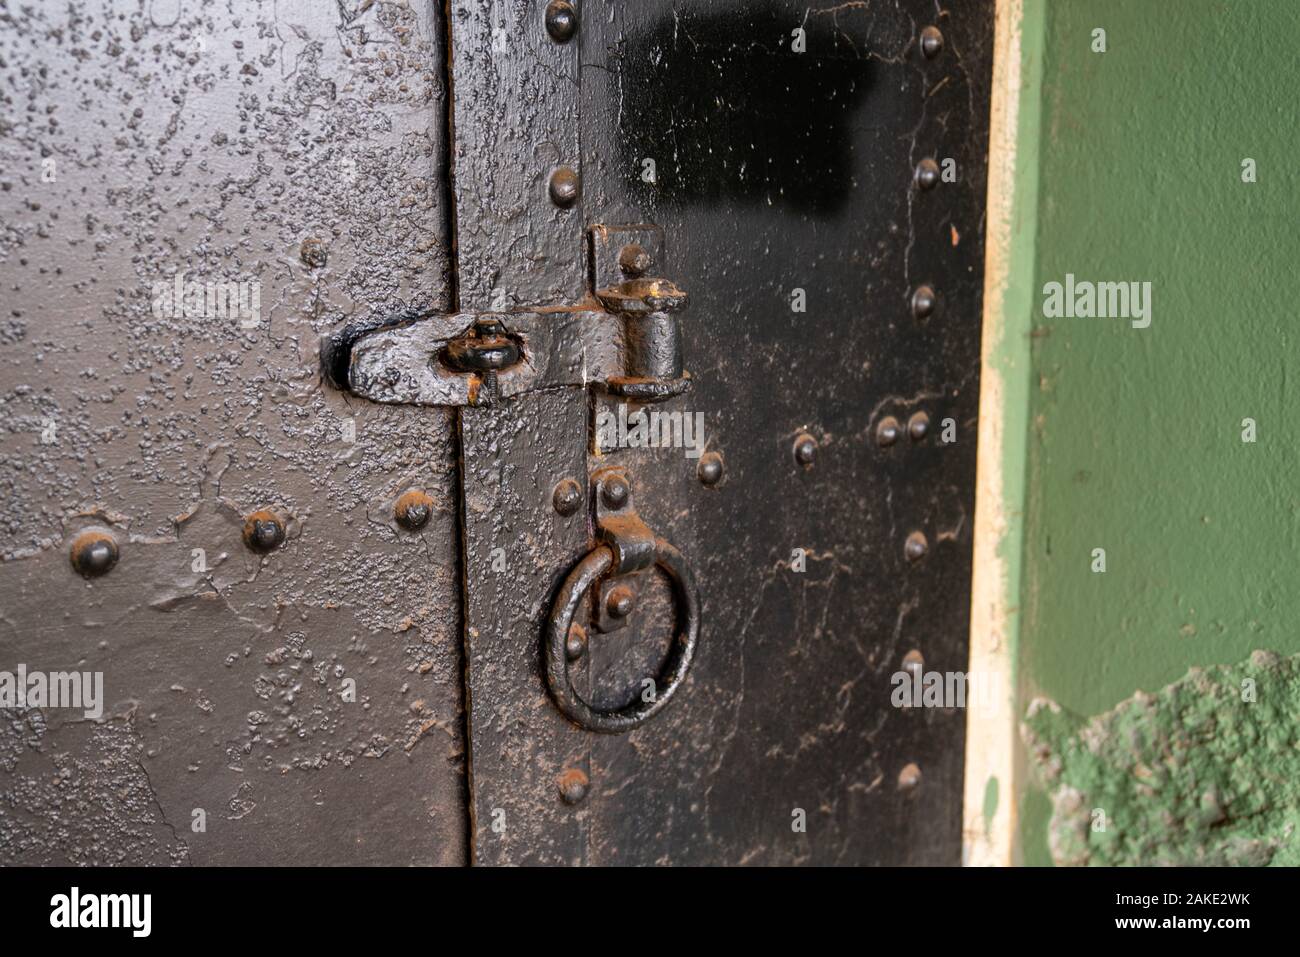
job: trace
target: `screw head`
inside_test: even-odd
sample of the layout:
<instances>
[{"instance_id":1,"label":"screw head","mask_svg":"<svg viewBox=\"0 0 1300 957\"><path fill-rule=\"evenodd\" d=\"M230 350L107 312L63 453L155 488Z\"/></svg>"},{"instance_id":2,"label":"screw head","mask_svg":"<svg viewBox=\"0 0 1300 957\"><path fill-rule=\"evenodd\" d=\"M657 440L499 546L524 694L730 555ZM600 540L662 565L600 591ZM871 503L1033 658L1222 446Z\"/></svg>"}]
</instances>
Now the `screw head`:
<instances>
[{"instance_id":1,"label":"screw head","mask_svg":"<svg viewBox=\"0 0 1300 957\"><path fill-rule=\"evenodd\" d=\"M886 416L879 421L876 431L876 440L878 445L882 447L889 447L896 443L901 433L900 423L894 416Z\"/></svg>"},{"instance_id":2,"label":"screw head","mask_svg":"<svg viewBox=\"0 0 1300 957\"><path fill-rule=\"evenodd\" d=\"M797 463L806 467L811 466L815 460L818 448L818 444L815 438L809 434L803 433L796 438L793 449L794 456Z\"/></svg>"},{"instance_id":3,"label":"screw head","mask_svg":"<svg viewBox=\"0 0 1300 957\"><path fill-rule=\"evenodd\" d=\"M552 500L556 512L563 516L571 516L577 512L583 501L582 487L573 478L567 478L560 481L554 488Z\"/></svg>"},{"instance_id":4,"label":"screw head","mask_svg":"<svg viewBox=\"0 0 1300 957\"><path fill-rule=\"evenodd\" d=\"M394 513L396 521L407 530L416 531L427 525L433 510L433 501L424 491L412 489L407 491L400 496L394 506Z\"/></svg>"},{"instance_id":5,"label":"screw head","mask_svg":"<svg viewBox=\"0 0 1300 957\"><path fill-rule=\"evenodd\" d=\"M548 5L545 12L545 23L546 29L551 38L558 43L566 43L573 37L577 29L577 15L572 4L566 0L553 0Z\"/></svg>"},{"instance_id":6,"label":"screw head","mask_svg":"<svg viewBox=\"0 0 1300 957\"><path fill-rule=\"evenodd\" d=\"M929 418L927 413L923 411L918 411L909 418L908 425L908 432L913 441L922 441L928 433L929 423Z\"/></svg>"},{"instance_id":7,"label":"screw head","mask_svg":"<svg viewBox=\"0 0 1300 957\"><path fill-rule=\"evenodd\" d=\"M101 576L111 570L119 559L119 550L114 538L102 529L88 529L77 536L70 548L70 560L75 570L84 577L89 578Z\"/></svg>"},{"instance_id":8,"label":"screw head","mask_svg":"<svg viewBox=\"0 0 1300 957\"><path fill-rule=\"evenodd\" d=\"M618 262L621 272L633 278L641 276L650 268L652 261L649 252L638 243L630 243L623 246L619 253Z\"/></svg>"},{"instance_id":9,"label":"screw head","mask_svg":"<svg viewBox=\"0 0 1300 957\"><path fill-rule=\"evenodd\" d=\"M917 165L914 176L916 184L923 190L928 190L937 185L940 179L940 171L937 163L931 158L925 158Z\"/></svg>"},{"instance_id":10,"label":"screw head","mask_svg":"<svg viewBox=\"0 0 1300 957\"><path fill-rule=\"evenodd\" d=\"M902 662L903 670L914 677L924 671L924 659L920 651L916 649L911 649L904 657Z\"/></svg>"},{"instance_id":11,"label":"screw head","mask_svg":"<svg viewBox=\"0 0 1300 957\"><path fill-rule=\"evenodd\" d=\"M913 789L920 783L921 777L921 771L916 763L908 763L899 773L897 784L899 790L905 791Z\"/></svg>"},{"instance_id":12,"label":"screw head","mask_svg":"<svg viewBox=\"0 0 1300 957\"><path fill-rule=\"evenodd\" d=\"M910 561L916 561L924 557L928 551L928 542L924 533L918 530L911 533L906 539L904 549L906 558Z\"/></svg>"},{"instance_id":13,"label":"screw head","mask_svg":"<svg viewBox=\"0 0 1300 957\"><path fill-rule=\"evenodd\" d=\"M577 660L586 652L588 637L585 629L577 622L571 624L566 640L566 657L571 661Z\"/></svg>"},{"instance_id":14,"label":"screw head","mask_svg":"<svg viewBox=\"0 0 1300 957\"><path fill-rule=\"evenodd\" d=\"M572 207L579 197L580 191L580 179L578 173L568 166L562 166L555 169L550 175L548 187L549 196L554 204L562 208Z\"/></svg>"},{"instance_id":15,"label":"screw head","mask_svg":"<svg viewBox=\"0 0 1300 957\"><path fill-rule=\"evenodd\" d=\"M283 522L278 515L268 510L258 510L247 516L243 529L243 538L246 546L255 551L263 553L271 552L285 541L285 530Z\"/></svg>"},{"instance_id":16,"label":"screw head","mask_svg":"<svg viewBox=\"0 0 1300 957\"><path fill-rule=\"evenodd\" d=\"M928 285L922 285L915 290L912 299L911 306L914 316L918 319L926 319L932 315L937 305L937 297L932 287Z\"/></svg>"},{"instance_id":17,"label":"screw head","mask_svg":"<svg viewBox=\"0 0 1300 957\"><path fill-rule=\"evenodd\" d=\"M707 452L700 458L697 468L697 475L701 483L707 487L713 487L722 479L724 471L722 456L716 452Z\"/></svg>"},{"instance_id":18,"label":"screw head","mask_svg":"<svg viewBox=\"0 0 1300 957\"><path fill-rule=\"evenodd\" d=\"M621 619L628 617L632 612L636 603L636 593L627 585L618 585L610 590L606 598L606 611L612 618Z\"/></svg>"},{"instance_id":19,"label":"screw head","mask_svg":"<svg viewBox=\"0 0 1300 957\"><path fill-rule=\"evenodd\" d=\"M562 799L566 804L575 805L579 803L587 796L589 789L589 779L586 773L579 769L567 769L560 774L557 780L558 788Z\"/></svg>"},{"instance_id":20,"label":"screw head","mask_svg":"<svg viewBox=\"0 0 1300 957\"><path fill-rule=\"evenodd\" d=\"M944 41L941 31L932 24L922 29L920 36L920 45L923 55L928 59L934 59L943 49Z\"/></svg>"},{"instance_id":21,"label":"screw head","mask_svg":"<svg viewBox=\"0 0 1300 957\"><path fill-rule=\"evenodd\" d=\"M602 482L601 497L606 506L612 509L620 509L627 503L630 495L630 488L626 479L619 475L611 475Z\"/></svg>"}]
</instances>

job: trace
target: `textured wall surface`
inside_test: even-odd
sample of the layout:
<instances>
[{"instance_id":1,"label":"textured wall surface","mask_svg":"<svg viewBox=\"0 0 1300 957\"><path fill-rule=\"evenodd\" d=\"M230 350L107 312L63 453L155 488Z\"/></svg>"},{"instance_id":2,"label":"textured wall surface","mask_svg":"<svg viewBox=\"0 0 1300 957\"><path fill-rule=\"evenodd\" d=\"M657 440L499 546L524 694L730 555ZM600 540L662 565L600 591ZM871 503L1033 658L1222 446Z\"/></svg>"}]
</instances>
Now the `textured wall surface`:
<instances>
[{"instance_id":1,"label":"textured wall surface","mask_svg":"<svg viewBox=\"0 0 1300 957\"><path fill-rule=\"evenodd\" d=\"M1287 655L1300 650L1300 594L1293 569L1300 535L1300 489L1294 480L1297 343L1295 114L1300 85L1294 65L1300 8L1289 0L1244 3L1186 2L1173 5L1106 0L1046 5L1035 288L1073 274L1079 280L1152 282L1151 325L1141 329L1120 318L1048 318L1037 295L1034 313L1021 671L1022 705L1040 694L1080 717L1109 711L1138 690L1157 692L1195 666L1238 665L1260 648ZM1256 703L1227 694L1210 710L1224 728L1257 727L1296 746L1296 714L1266 697L1294 693L1294 682L1261 682ZM1215 797L1228 828L1267 795L1274 821L1294 820L1300 785L1243 776ZM1027 790L1020 820L1024 859L1047 862L1050 801L1037 785ZM1113 849L1093 859L1124 860L1113 848L1140 849L1158 818L1110 808L1108 830L1089 839ZM1157 695L1146 717L1131 701L1098 727L1103 738L1129 724L1158 726L1186 695L1176 689ZM1240 751L1219 747L1212 761L1239 761L1257 745L1237 737ZM1255 160L1258 181L1243 183L1243 159ZM1256 442L1242 441L1245 418L1257 424ZM1096 28L1105 29L1106 52L1092 52ZM1105 549L1105 572L1094 572L1094 549ZM1109 764L1113 780L1123 780L1125 763ZM1126 801L1143 782L1129 779ZM1272 707L1246 718L1239 709Z\"/></svg>"}]
</instances>

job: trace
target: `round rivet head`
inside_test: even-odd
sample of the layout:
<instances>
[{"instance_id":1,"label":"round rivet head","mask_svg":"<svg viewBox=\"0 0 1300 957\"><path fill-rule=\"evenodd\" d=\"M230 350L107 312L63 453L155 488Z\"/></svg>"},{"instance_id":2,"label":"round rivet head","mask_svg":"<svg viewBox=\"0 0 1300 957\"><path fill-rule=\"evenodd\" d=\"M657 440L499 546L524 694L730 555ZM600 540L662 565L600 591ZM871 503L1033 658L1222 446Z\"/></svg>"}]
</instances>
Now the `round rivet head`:
<instances>
[{"instance_id":1,"label":"round rivet head","mask_svg":"<svg viewBox=\"0 0 1300 957\"><path fill-rule=\"evenodd\" d=\"M934 289L928 285L922 285L915 290L912 299L911 305L914 316L919 319L926 319L932 315L937 305L937 299Z\"/></svg>"},{"instance_id":2,"label":"round rivet head","mask_svg":"<svg viewBox=\"0 0 1300 957\"><path fill-rule=\"evenodd\" d=\"M879 421L876 431L876 439L878 446L887 447L894 445L900 436L901 430L898 420L892 416L886 416Z\"/></svg>"},{"instance_id":3,"label":"round rivet head","mask_svg":"<svg viewBox=\"0 0 1300 957\"><path fill-rule=\"evenodd\" d=\"M899 773L897 784L899 790L906 791L914 789L920 783L921 777L921 771L916 763L908 763Z\"/></svg>"},{"instance_id":4,"label":"round rivet head","mask_svg":"<svg viewBox=\"0 0 1300 957\"><path fill-rule=\"evenodd\" d=\"M618 263L621 271L630 277L640 277L651 267L651 256L642 246L636 243L630 243L623 246L619 252Z\"/></svg>"},{"instance_id":5,"label":"round rivet head","mask_svg":"<svg viewBox=\"0 0 1300 957\"><path fill-rule=\"evenodd\" d=\"M282 520L274 513L268 510L259 510L247 516L243 529L243 538L246 546L255 551L265 553L273 550L285 541L285 529Z\"/></svg>"},{"instance_id":6,"label":"round rivet head","mask_svg":"<svg viewBox=\"0 0 1300 957\"><path fill-rule=\"evenodd\" d=\"M118 561L119 550L114 538L104 530L88 529L77 536L70 547L70 559L75 571L87 578L97 577L110 571Z\"/></svg>"},{"instance_id":7,"label":"round rivet head","mask_svg":"<svg viewBox=\"0 0 1300 957\"><path fill-rule=\"evenodd\" d=\"M399 497L394 507L394 517L401 526L411 531L416 531L427 525L433 510L433 502L430 496L420 490L408 490Z\"/></svg>"},{"instance_id":8,"label":"round rivet head","mask_svg":"<svg viewBox=\"0 0 1300 957\"><path fill-rule=\"evenodd\" d=\"M303 240L300 249L300 259L306 265L313 268L323 268L327 262L327 251L322 241L314 236Z\"/></svg>"},{"instance_id":9,"label":"round rivet head","mask_svg":"<svg viewBox=\"0 0 1300 957\"><path fill-rule=\"evenodd\" d=\"M560 774L557 781L558 789L562 799L566 804L575 805L579 803L586 797L589 790L589 779L585 772L579 769L567 769Z\"/></svg>"},{"instance_id":10,"label":"round rivet head","mask_svg":"<svg viewBox=\"0 0 1300 957\"><path fill-rule=\"evenodd\" d=\"M619 619L628 617L633 611L636 601L636 596L632 589L625 585L619 585L611 589L606 598L606 610L611 617Z\"/></svg>"},{"instance_id":11,"label":"round rivet head","mask_svg":"<svg viewBox=\"0 0 1300 957\"><path fill-rule=\"evenodd\" d=\"M920 651L916 649L912 649L904 656L902 664L903 670L914 678L922 673L924 669L924 659Z\"/></svg>"},{"instance_id":12,"label":"round rivet head","mask_svg":"<svg viewBox=\"0 0 1300 957\"><path fill-rule=\"evenodd\" d=\"M546 29L551 38L558 43L566 43L573 37L577 29L577 15L572 4L566 0L553 0L548 5L545 12L545 21Z\"/></svg>"},{"instance_id":13,"label":"round rivet head","mask_svg":"<svg viewBox=\"0 0 1300 957\"><path fill-rule=\"evenodd\" d=\"M922 190L929 190L938 184L940 177L940 171L937 163L932 158L924 158L917 166L915 172L915 182Z\"/></svg>"},{"instance_id":14,"label":"round rivet head","mask_svg":"<svg viewBox=\"0 0 1300 957\"><path fill-rule=\"evenodd\" d=\"M716 452L709 452L701 456L697 469L697 475L701 483L707 487L713 487L722 479L724 471L722 456Z\"/></svg>"},{"instance_id":15,"label":"round rivet head","mask_svg":"<svg viewBox=\"0 0 1300 957\"><path fill-rule=\"evenodd\" d=\"M805 467L812 465L816 457L818 446L816 439L807 433L803 433L796 438L793 451L796 462Z\"/></svg>"},{"instance_id":16,"label":"round rivet head","mask_svg":"<svg viewBox=\"0 0 1300 957\"><path fill-rule=\"evenodd\" d=\"M623 477L615 475L608 478L602 483L601 496L605 505L613 509L620 509L627 503L630 493L629 485Z\"/></svg>"},{"instance_id":17,"label":"round rivet head","mask_svg":"<svg viewBox=\"0 0 1300 957\"><path fill-rule=\"evenodd\" d=\"M906 539L904 549L906 558L910 561L916 561L924 557L928 551L928 542L923 532L914 530Z\"/></svg>"},{"instance_id":18,"label":"round rivet head","mask_svg":"<svg viewBox=\"0 0 1300 957\"><path fill-rule=\"evenodd\" d=\"M581 657L586 651L588 639L585 629L579 624L575 622L570 627L566 640L566 655L569 661L574 661Z\"/></svg>"},{"instance_id":19,"label":"round rivet head","mask_svg":"<svg viewBox=\"0 0 1300 957\"><path fill-rule=\"evenodd\" d=\"M556 512L563 516L570 516L576 513L581 505L583 497L581 486L573 479L567 478L557 483L553 492L552 502Z\"/></svg>"},{"instance_id":20,"label":"round rivet head","mask_svg":"<svg viewBox=\"0 0 1300 957\"><path fill-rule=\"evenodd\" d=\"M920 45L923 55L928 59L934 59L943 50L944 40L941 32L935 25L925 26L920 35Z\"/></svg>"},{"instance_id":21,"label":"round rivet head","mask_svg":"<svg viewBox=\"0 0 1300 957\"><path fill-rule=\"evenodd\" d=\"M930 419L925 411L918 411L909 418L908 425L908 432L913 441L922 441L928 433Z\"/></svg>"},{"instance_id":22,"label":"round rivet head","mask_svg":"<svg viewBox=\"0 0 1300 957\"><path fill-rule=\"evenodd\" d=\"M571 168L567 166L561 166L554 170L550 177L548 187L549 195L553 203L562 208L568 208L574 205L580 195L580 182L579 175Z\"/></svg>"}]
</instances>

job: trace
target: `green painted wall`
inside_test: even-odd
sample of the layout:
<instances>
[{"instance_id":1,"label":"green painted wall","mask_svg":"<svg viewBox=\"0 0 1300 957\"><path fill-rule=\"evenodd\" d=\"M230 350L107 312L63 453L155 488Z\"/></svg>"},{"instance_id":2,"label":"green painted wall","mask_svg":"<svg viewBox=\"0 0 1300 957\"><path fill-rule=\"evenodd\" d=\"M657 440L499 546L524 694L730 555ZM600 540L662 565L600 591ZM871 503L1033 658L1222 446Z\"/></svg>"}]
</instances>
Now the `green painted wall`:
<instances>
[{"instance_id":1,"label":"green painted wall","mask_svg":"<svg viewBox=\"0 0 1300 957\"><path fill-rule=\"evenodd\" d=\"M1042 49L1033 317L1018 673L1023 707L1040 694L1080 717L1107 712L1140 689L1154 693L1196 666L1240 663L1258 648L1288 654L1300 651L1300 362L1300 192L1297 188L1300 4L1293 0L1054 0L1027 0L1027 22L1043 33L1024 42ZM1137 330L1122 318L1045 318L1041 289L1069 273L1081 280L1152 282L1152 325ZM1049 799L1037 775L1030 775L1020 805L1020 842L1024 863L1048 863ZM1242 160L1256 160L1258 182L1242 183ZM1257 442L1242 442L1244 418L1257 422ZM1092 53L1095 28L1106 30L1106 53ZM1106 573L1091 571L1095 548L1105 548Z\"/></svg>"}]
</instances>

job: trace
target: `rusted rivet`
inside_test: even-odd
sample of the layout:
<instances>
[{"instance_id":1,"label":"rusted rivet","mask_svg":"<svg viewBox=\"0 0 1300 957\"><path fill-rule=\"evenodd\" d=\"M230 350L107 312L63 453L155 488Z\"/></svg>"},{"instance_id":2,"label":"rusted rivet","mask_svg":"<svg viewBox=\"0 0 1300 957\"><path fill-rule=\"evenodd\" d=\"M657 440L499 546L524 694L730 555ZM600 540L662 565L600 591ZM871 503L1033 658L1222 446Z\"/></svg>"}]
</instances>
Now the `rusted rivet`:
<instances>
[{"instance_id":1,"label":"rusted rivet","mask_svg":"<svg viewBox=\"0 0 1300 957\"><path fill-rule=\"evenodd\" d=\"M915 170L915 181L922 190L929 190L939 183L940 171L936 161L928 157L920 161Z\"/></svg>"},{"instance_id":2,"label":"rusted rivet","mask_svg":"<svg viewBox=\"0 0 1300 957\"><path fill-rule=\"evenodd\" d=\"M926 319L932 315L937 305L937 298L933 288L927 284L917 287L912 297L911 305L914 316L918 319Z\"/></svg>"},{"instance_id":3,"label":"rusted rivet","mask_svg":"<svg viewBox=\"0 0 1300 957\"><path fill-rule=\"evenodd\" d=\"M630 491L627 481L621 475L611 475L603 482L601 491L602 499L607 506L613 509L620 509L627 503Z\"/></svg>"},{"instance_id":4,"label":"rusted rivet","mask_svg":"<svg viewBox=\"0 0 1300 957\"><path fill-rule=\"evenodd\" d=\"M571 167L561 166L554 170L550 176L548 189L551 200L558 206L562 208L568 208L574 205L578 198L580 190L580 180L578 175Z\"/></svg>"},{"instance_id":5,"label":"rusted rivet","mask_svg":"<svg viewBox=\"0 0 1300 957\"><path fill-rule=\"evenodd\" d=\"M816 439L811 434L803 433L796 438L793 449L794 456L797 463L806 467L811 466L816 457L818 446Z\"/></svg>"},{"instance_id":6,"label":"rusted rivet","mask_svg":"<svg viewBox=\"0 0 1300 957\"><path fill-rule=\"evenodd\" d=\"M920 45L923 55L930 60L936 57L943 49L944 41L941 31L936 27L932 25L924 27L920 35Z\"/></svg>"},{"instance_id":7,"label":"rusted rivet","mask_svg":"<svg viewBox=\"0 0 1300 957\"><path fill-rule=\"evenodd\" d=\"M909 418L907 429L910 436L913 440L918 442L923 440L928 433L929 423L929 417L927 413L923 411L918 411Z\"/></svg>"},{"instance_id":8,"label":"rusted rivet","mask_svg":"<svg viewBox=\"0 0 1300 957\"><path fill-rule=\"evenodd\" d=\"M916 787L920 783L921 777L921 771L918 765L914 763L908 763L899 773L897 785L899 790L910 790Z\"/></svg>"},{"instance_id":9,"label":"rusted rivet","mask_svg":"<svg viewBox=\"0 0 1300 957\"><path fill-rule=\"evenodd\" d=\"M558 777L558 788L564 803L571 805L575 805L581 802L587 795L589 788L589 780L587 774L579 769L566 769Z\"/></svg>"},{"instance_id":10,"label":"rusted rivet","mask_svg":"<svg viewBox=\"0 0 1300 957\"><path fill-rule=\"evenodd\" d=\"M566 640L566 656L571 661L577 660L585 653L588 639L585 629L576 622L570 625Z\"/></svg>"},{"instance_id":11,"label":"rusted rivet","mask_svg":"<svg viewBox=\"0 0 1300 957\"><path fill-rule=\"evenodd\" d=\"M421 490L412 489L407 491L400 496L394 506L394 516L398 523L408 530L415 531L424 527L428 522L432 514L433 504L431 497Z\"/></svg>"},{"instance_id":12,"label":"rusted rivet","mask_svg":"<svg viewBox=\"0 0 1300 957\"><path fill-rule=\"evenodd\" d=\"M548 5L545 12L545 20L546 30L553 40L559 43L567 43L574 35L577 28L577 15L571 3L566 0L553 0Z\"/></svg>"},{"instance_id":13,"label":"rusted rivet","mask_svg":"<svg viewBox=\"0 0 1300 957\"><path fill-rule=\"evenodd\" d=\"M583 497L581 486L572 478L566 478L559 482L554 488L552 500L556 512L563 516L570 516L577 512L582 503Z\"/></svg>"},{"instance_id":14,"label":"rusted rivet","mask_svg":"<svg viewBox=\"0 0 1300 957\"><path fill-rule=\"evenodd\" d=\"M87 578L97 577L106 573L114 567L119 557L119 550L115 540L106 530L96 529L87 529L77 536L70 547L70 561L77 572Z\"/></svg>"},{"instance_id":15,"label":"rusted rivet","mask_svg":"<svg viewBox=\"0 0 1300 957\"><path fill-rule=\"evenodd\" d=\"M903 657L902 666L904 671L914 678L922 673L924 669L924 658L920 651L916 649L912 649Z\"/></svg>"},{"instance_id":16,"label":"rusted rivet","mask_svg":"<svg viewBox=\"0 0 1300 957\"><path fill-rule=\"evenodd\" d=\"M325 246L319 238L310 237L303 240L300 249L300 258L303 263L312 268L320 268L325 266L327 262L327 254Z\"/></svg>"},{"instance_id":17,"label":"rusted rivet","mask_svg":"<svg viewBox=\"0 0 1300 957\"><path fill-rule=\"evenodd\" d=\"M713 487L722 479L724 470L722 456L716 452L707 452L700 459L697 469L697 475L701 483L707 487Z\"/></svg>"},{"instance_id":18,"label":"rusted rivet","mask_svg":"<svg viewBox=\"0 0 1300 957\"><path fill-rule=\"evenodd\" d=\"M606 611L613 618L620 619L628 617L633 611L636 601L636 593L627 585L616 585L609 592L606 598Z\"/></svg>"},{"instance_id":19,"label":"rusted rivet","mask_svg":"<svg viewBox=\"0 0 1300 957\"><path fill-rule=\"evenodd\" d=\"M258 510L247 516L243 528L243 538L246 545L252 550L265 553L273 550L283 543L285 536L284 524L278 515L268 510Z\"/></svg>"},{"instance_id":20,"label":"rusted rivet","mask_svg":"<svg viewBox=\"0 0 1300 957\"><path fill-rule=\"evenodd\" d=\"M924 557L928 551L928 542L924 533L918 530L910 533L906 540L904 550L906 558L910 561L916 561Z\"/></svg>"},{"instance_id":21,"label":"rusted rivet","mask_svg":"<svg viewBox=\"0 0 1300 957\"><path fill-rule=\"evenodd\" d=\"M651 256L642 246L636 243L630 243L623 246L619 252L618 263L621 271L628 276L633 278L641 276L651 267Z\"/></svg>"},{"instance_id":22,"label":"rusted rivet","mask_svg":"<svg viewBox=\"0 0 1300 957\"><path fill-rule=\"evenodd\" d=\"M900 424L894 416L885 416L878 424L876 431L876 443L882 447L889 447L896 443L900 435Z\"/></svg>"}]
</instances>

